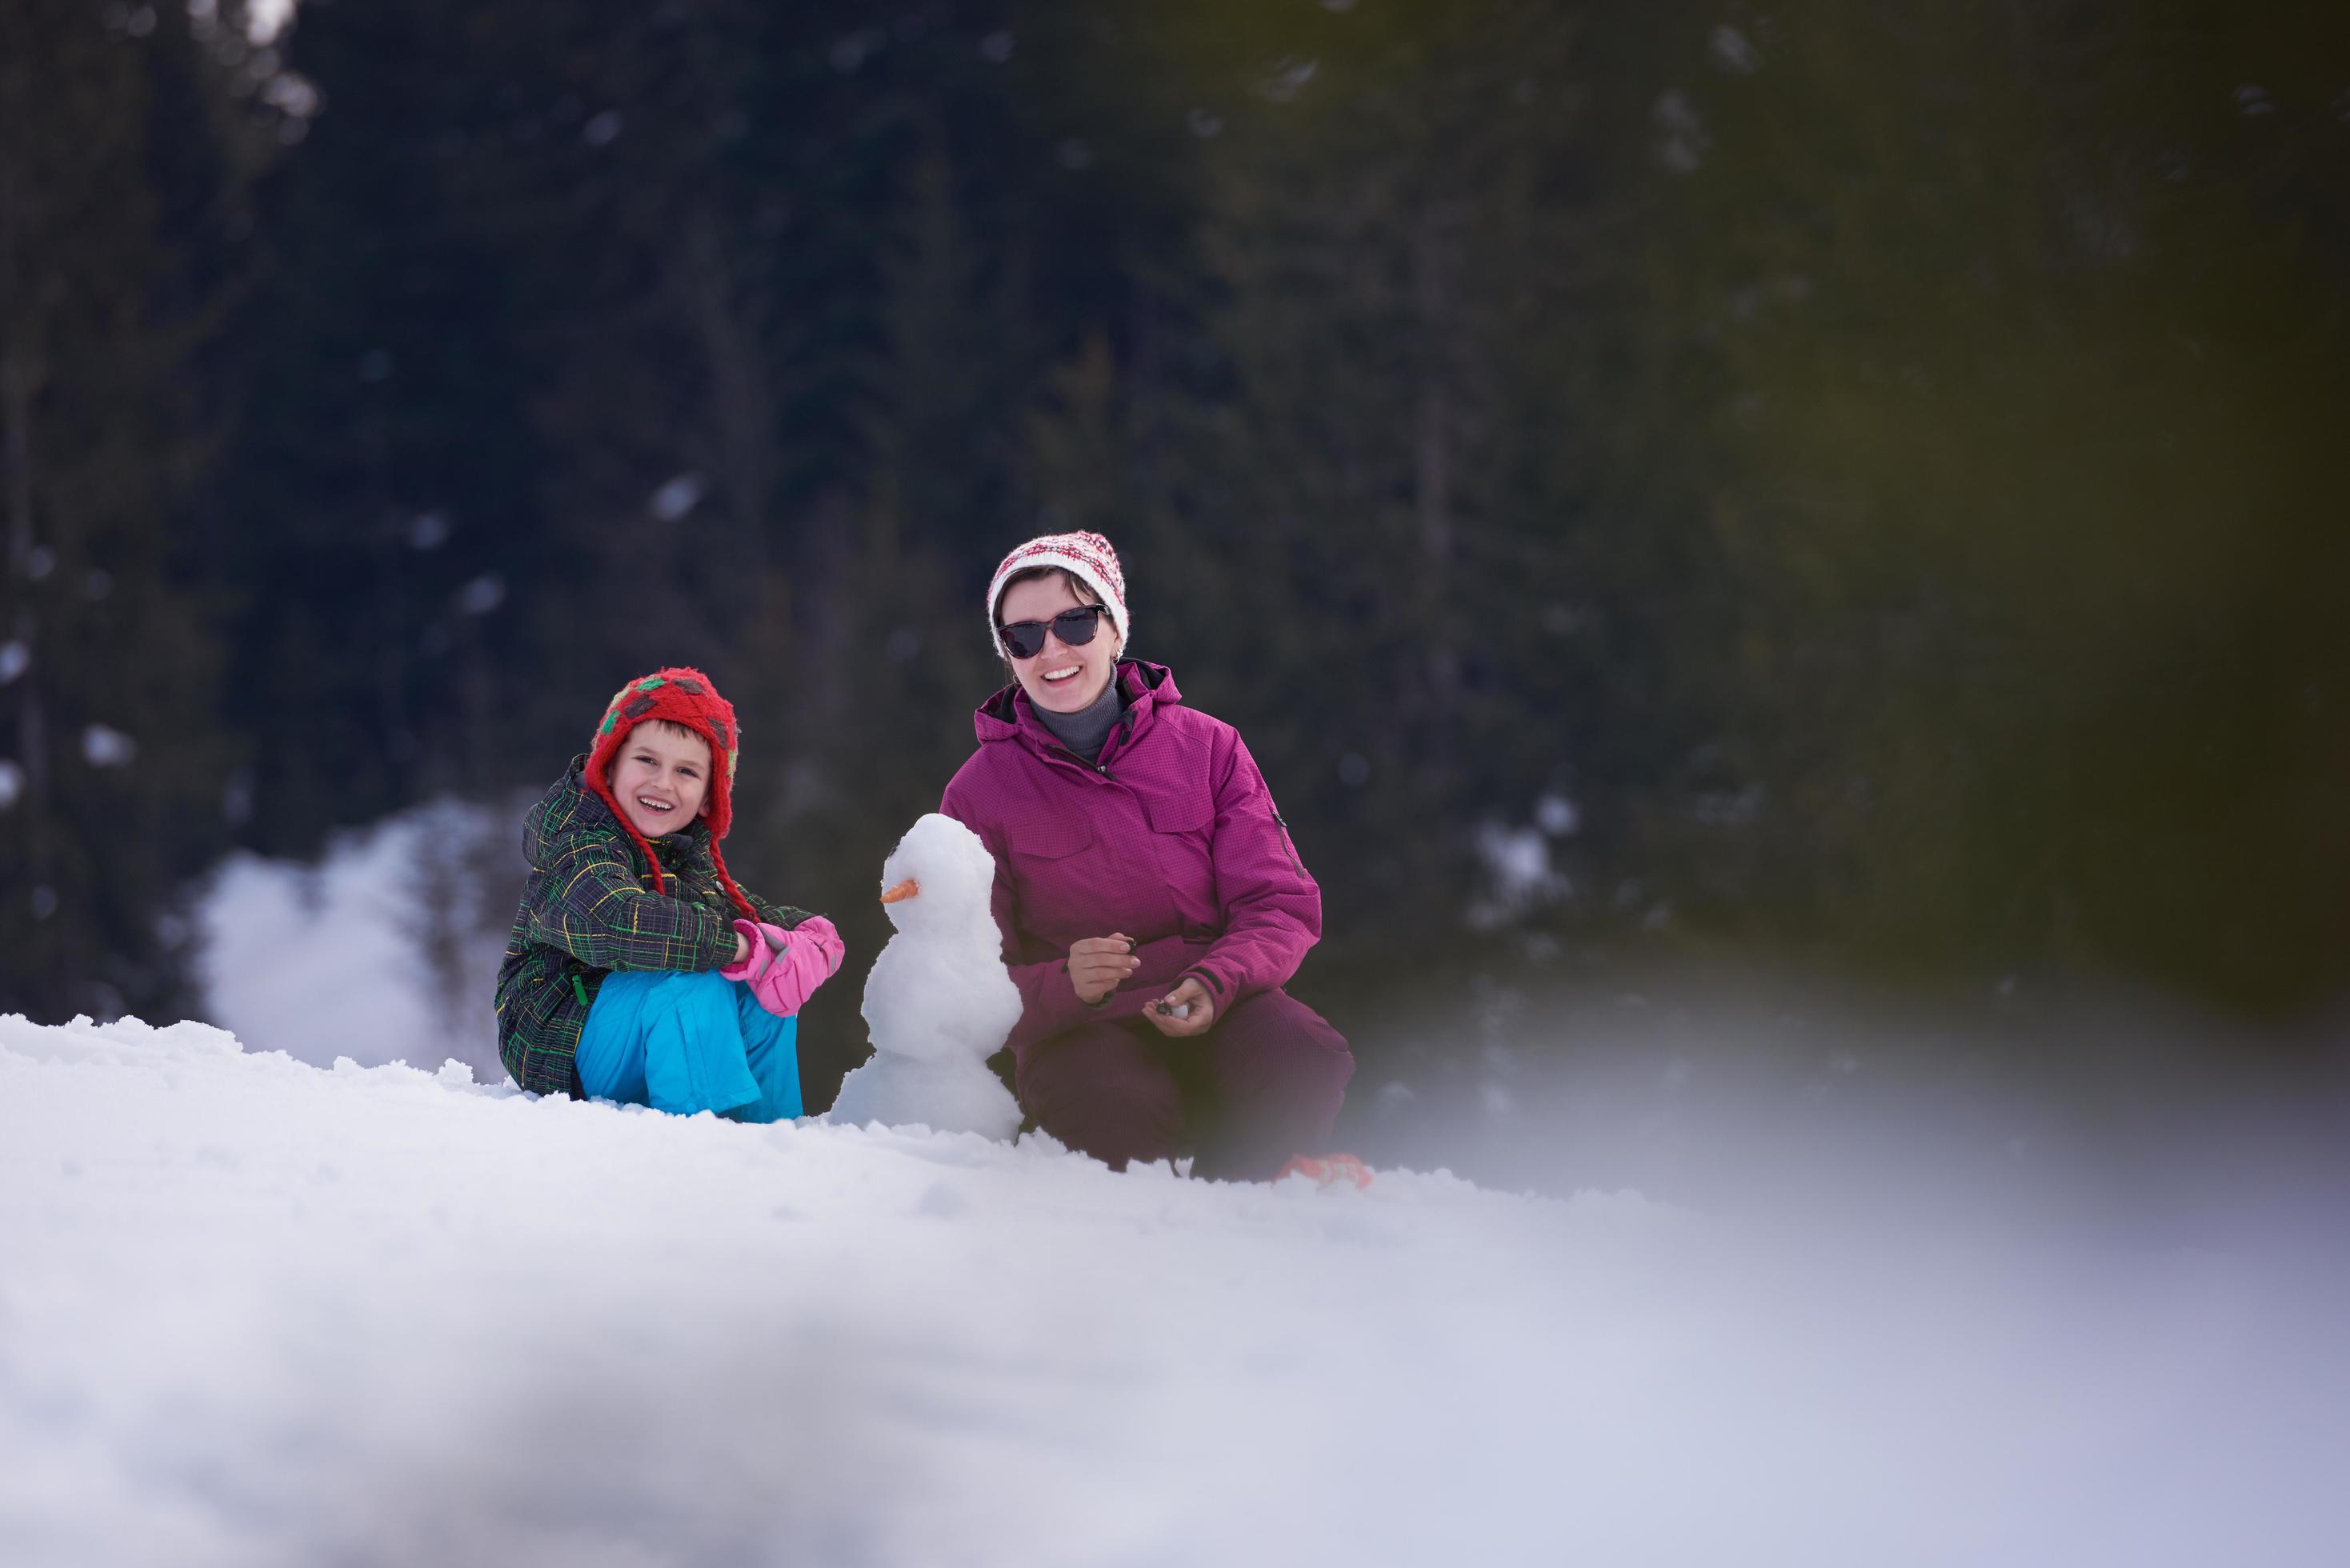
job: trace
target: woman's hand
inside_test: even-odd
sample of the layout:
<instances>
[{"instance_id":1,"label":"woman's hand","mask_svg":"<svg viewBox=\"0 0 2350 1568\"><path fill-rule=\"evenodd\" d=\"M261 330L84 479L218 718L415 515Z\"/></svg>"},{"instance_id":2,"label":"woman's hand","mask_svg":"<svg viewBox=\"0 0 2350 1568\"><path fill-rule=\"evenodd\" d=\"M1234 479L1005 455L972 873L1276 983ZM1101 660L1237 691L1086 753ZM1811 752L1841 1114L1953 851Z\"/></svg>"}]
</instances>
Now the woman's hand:
<instances>
[{"instance_id":1,"label":"woman's hand","mask_svg":"<svg viewBox=\"0 0 2350 1568\"><path fill-rule=\"evenodd\" d=\"M1209 992L1197 978L1187 977L1164 997L1146 1007L1142 1015L1165 1035L1178 1038L1197 1035L1210 1028L1216 1012ZM1188 1012L1180 1016L1177 1010L1187 1008Z\"/></svg>"},{"instance_id":2,"label":"woman's hand","mask_svg":"<svg viewBox=\"0 0 2350 1568\"><path fill-rule=\"evenodd\" d=\"M1107 998L1140 963L1133 955L1136 943L1127 936L1116 933L1105 938L1081 940L1071 946L1068 962L1069 975L1077 998L1090 1007Z\"/></svg>"}]
</instances>

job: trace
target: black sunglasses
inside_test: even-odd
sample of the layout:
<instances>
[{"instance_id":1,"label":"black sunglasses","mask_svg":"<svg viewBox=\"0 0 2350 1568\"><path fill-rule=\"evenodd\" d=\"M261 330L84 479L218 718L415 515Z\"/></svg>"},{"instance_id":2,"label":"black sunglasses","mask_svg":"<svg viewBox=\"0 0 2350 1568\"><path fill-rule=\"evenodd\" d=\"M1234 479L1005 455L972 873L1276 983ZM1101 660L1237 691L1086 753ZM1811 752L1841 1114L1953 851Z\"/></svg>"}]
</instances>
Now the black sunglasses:
<instances>
[{"instance_id":1,"label":"black sunglasses","mask_svg":"<svg viewBox=\"0 0 2350 1568\"><path fill-rule=\"evenodd\" d=\"M1100 617L1107 613L1104 605L1083 605L1057 613L1049 622L1034 620L998 625L998 637L1009 657L1017 659L1034 659L1044 650L1047 628L1066 645L1076 648L1089 643L1095 637Z\"/></svg>"}]
</instances>

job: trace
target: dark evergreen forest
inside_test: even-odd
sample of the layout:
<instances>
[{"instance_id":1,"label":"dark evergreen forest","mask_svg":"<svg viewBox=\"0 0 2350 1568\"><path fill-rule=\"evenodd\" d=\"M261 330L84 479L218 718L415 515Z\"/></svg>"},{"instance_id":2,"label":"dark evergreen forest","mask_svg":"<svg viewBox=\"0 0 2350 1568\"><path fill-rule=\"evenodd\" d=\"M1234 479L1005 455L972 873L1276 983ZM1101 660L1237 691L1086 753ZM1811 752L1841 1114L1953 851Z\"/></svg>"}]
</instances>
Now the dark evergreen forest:
<instances>
[{"instance_id":1,"label":"dark evergreen forest","mask_svg":"<svg viewBox=\"0 0 2350 1568\"><path fill-rule=\"evenodd\" d=\"M234 1L10 0L0 50L0 1001L39 1020L189 1007L189 884L234 846L285 856L435 794L497 800L556 775L621 679L666 661L709 669L741 710L746 742L732 864L763 891L826 910L870 954L880 858L970 750L970 710L998 683L977 600L999 555L1044 528L1097 527L1126 555L1140 654L1246 734L1326 893L1329 933L1300 989L1342 1014L1388 982L1467 990L1480 973L1738 954L1922 988L1981 988L2012 975L2149 988L2260 1022L2308 1016L2350 982L2350 8L2267 0L1820 0L1790 5L1383 0L311 0L265 42Z\"/></svg>"}]
</instances>

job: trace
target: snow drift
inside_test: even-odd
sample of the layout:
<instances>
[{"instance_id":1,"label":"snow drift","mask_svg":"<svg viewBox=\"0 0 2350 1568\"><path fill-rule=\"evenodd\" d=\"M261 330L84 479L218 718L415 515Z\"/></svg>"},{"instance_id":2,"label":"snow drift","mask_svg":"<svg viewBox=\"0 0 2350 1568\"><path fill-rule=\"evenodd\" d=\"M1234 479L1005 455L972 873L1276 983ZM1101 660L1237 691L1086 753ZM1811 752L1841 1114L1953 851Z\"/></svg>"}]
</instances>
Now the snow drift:
<instances>
[{"instance_id":1,"label":"snow drift","mask_svg":"<svg viewBox=\"0 0 2350 1568\"><path fill-rule=\"evenodd\" d=\"M442 798L364 827L338 833L312 863L273 860L241 850L225 858L203 885L196 911L203 1015L229 1028L251 1050L280 1050L324 1067L341 1056L372 1066L405 1058L420 1039L436 1042L433 1055L463 1061L486 1079L502 1076L491 998L525 872L517 846L522 812Z\"/></svg>"},{"instance_id":2,"label":"snow drift","mask_svg":"<svg viewBox=\"0 0 2350 1568\"><path fill-rule=\"evenodd\" d=\"M1159 1167L1118 1176L1044 1141L681 1118L475 1085L465 1068L310 1066L198 1024L44 1027L0 1018L0 1558L13 1564L534 1563L2316 1563L2340 1544L2328 1490L2349 1425L2334 1287L2253 1255L2096 1254L2001 1231L1709 1218L1618 1194L1547 1200L1489 1193L1446 1176L1385 1171L1369 1191L1195 1183Z\"/></svg>"}]
</instances>

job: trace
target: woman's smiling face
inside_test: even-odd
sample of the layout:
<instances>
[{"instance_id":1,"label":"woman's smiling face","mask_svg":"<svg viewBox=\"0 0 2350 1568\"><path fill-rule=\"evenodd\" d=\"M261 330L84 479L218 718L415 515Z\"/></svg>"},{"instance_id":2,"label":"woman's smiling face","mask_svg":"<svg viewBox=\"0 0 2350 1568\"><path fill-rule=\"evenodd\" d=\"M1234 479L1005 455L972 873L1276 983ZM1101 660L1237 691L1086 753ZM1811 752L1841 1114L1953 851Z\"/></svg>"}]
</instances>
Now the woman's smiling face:
<instances>
[{"instance_id":1,"label":"woman's smiling face","mask_svg":"<svg viewBox=\"0 0 2350 1568\"><path fill-rule=\"evenodd\" d=\"M1014 675L1035 705L1057 713L1079 712L1099 699L1113 677L1119 647L1114 625L1106 615L1099 617L1092 640L1073 648L1048 630L1043 649L1035 658L1011 660ZM1059 612L1094 602L1076 594L1067 576L1056 570L1014 582L1004 592L996 614L999 626L1025 621L1050 622Z\"/></svg>"},{"instance_id":2,"label":"woman's smiling face","mask_svg":"<svg viewBox=\"0 0 2350 1568\"><path fill-rule=\"evenodd\" d=\"M706 807L711 765L710 746L690 731L657 721L647 721L633 727L611 769L611 791L627 820L648 839L677 832L702 815Z\"/></svg>"}]
</instances>

